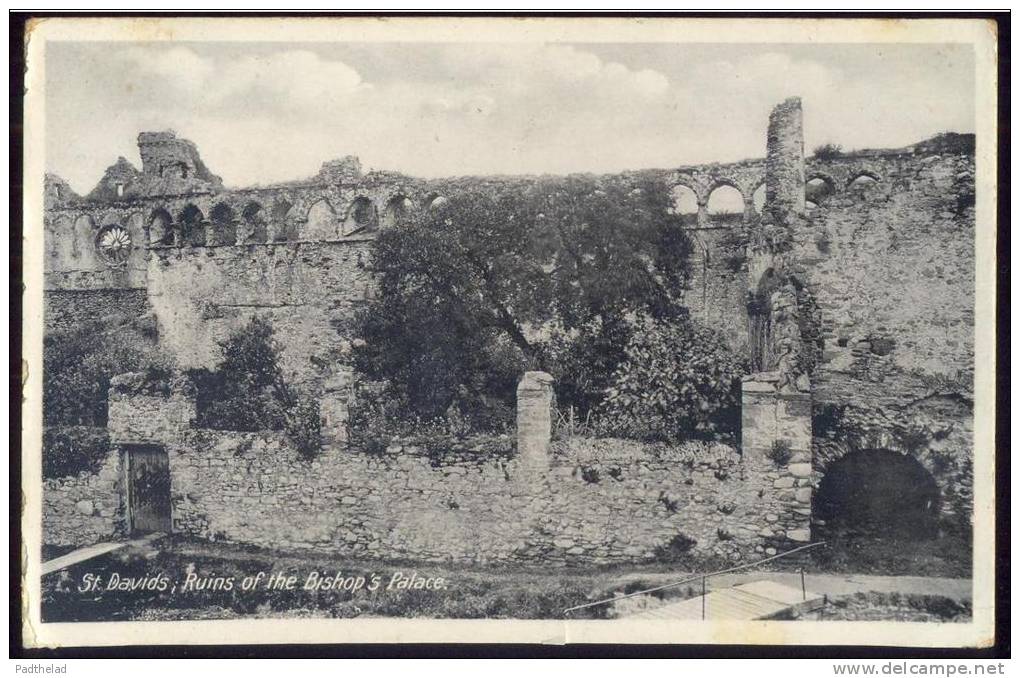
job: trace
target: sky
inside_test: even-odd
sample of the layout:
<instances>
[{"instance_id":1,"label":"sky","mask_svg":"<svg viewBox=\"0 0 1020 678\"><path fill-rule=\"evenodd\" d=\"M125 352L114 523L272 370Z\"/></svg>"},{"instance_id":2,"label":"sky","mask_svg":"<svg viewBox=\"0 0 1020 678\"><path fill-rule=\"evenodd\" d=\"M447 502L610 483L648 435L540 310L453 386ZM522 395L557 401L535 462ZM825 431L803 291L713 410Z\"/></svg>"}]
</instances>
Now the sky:
<instances>
[{"instance_id":1,"label":"sky","mask_svg":"<svg viewBox=\"0 0 1020 678\"><path fill-rule=\"evenodd\" d=\"M768 111L787 96L803 97L806 149L831 142L849 149L905 146L943 131L974 132L974 58L969 44L806 44L796 45L624 43L444 44L408 43L154 43L50 42L46 54L46 169L65 178L78 193L88 193L119 155L141 168L135 139L139 132L170 129L195 142L205 163L231 187L270 183L313 176L326 159L357 154L364 168L397 171L425 178L457 175L604 172L730 161L764 156Z\"/></svg>"}]
</instances>

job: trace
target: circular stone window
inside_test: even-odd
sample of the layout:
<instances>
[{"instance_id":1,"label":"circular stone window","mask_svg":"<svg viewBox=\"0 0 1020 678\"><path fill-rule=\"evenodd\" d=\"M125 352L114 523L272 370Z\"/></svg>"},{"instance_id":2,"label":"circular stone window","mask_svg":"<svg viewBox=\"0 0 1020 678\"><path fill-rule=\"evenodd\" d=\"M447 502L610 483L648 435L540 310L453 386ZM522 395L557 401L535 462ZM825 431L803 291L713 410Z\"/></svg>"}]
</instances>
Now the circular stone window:
<instances>
[{"instance_id":1,"label":"circular stone window","mask_svg":"<svg viewBox=\"0 0 1020 678\"><path fill-rule=\"evenodd\" d=\"M120 264L126 261L132 248L132 242L128 231L120 225L110 225L103 228L97 236L96 241L97 249L104 260L111 264Z\"/></svg>"}]
</instances>

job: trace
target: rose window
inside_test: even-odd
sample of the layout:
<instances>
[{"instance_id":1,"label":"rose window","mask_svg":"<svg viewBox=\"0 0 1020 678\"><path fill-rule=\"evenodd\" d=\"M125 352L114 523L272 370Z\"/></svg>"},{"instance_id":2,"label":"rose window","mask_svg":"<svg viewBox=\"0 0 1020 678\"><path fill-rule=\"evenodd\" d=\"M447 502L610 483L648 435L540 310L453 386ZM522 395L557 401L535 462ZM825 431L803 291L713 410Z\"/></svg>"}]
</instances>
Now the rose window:
<instances>
[{"instance_id":1,"label":"rose window","mask_svg":"<svg viewBox=\"0 0 1020 678\"><path fill-rule=\"evenodd\" d=\"M132 247L130 235L126 229L118 225L114 225L103 228L97 237L97 247L102 257L109 263L118 264L123 263L128 257Z\"/></svg>"}]
</instances>

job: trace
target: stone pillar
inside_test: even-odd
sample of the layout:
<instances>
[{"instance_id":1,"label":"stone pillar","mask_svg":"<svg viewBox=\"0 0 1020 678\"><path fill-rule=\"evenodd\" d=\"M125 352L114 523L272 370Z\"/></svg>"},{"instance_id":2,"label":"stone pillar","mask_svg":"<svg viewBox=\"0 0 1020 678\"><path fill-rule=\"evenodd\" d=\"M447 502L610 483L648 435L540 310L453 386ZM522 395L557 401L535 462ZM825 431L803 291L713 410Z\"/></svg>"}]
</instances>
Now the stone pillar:
<instances>
[{"instance_id":1,"label":"stone pillar","mask_svg":"<svg viewBox=\"0 0 1020 678\"><path fill-rule=\"evenodd\" d=\"M517 441L518 455L523 465L534 469L547 468L549 463L549 447L551 438L552 424L553 378L549 374L539 371L530 371L525 373L517 388Z\"/></svg>"},{"instance_id":2,"label":"stone pillar","mask_svg":"<svg viewBox=\"0 0 1020 678\"><path fill-rule=\"evenodd\" d=\"M800 98L794 97L786 100L774 108L770 115L767 137L766 172L766 211L782 222L788 214L803 214L805 207L805 171L802 110Z\"/></svg>"},{"instance_id":3,"label":"stone pillar","mask_svg":"<svg viewBox=\"0 0 1020 678\"><path fill-rule=\"evenodd\" d=\"M742 385L742 413L741 432L743 461L751 478L764 479L762 512L775 514L778 519L765 537L777 547L791 546L789 542L802 543L810 540L812 453L812 401L810 392L781 392L777 390L779 375L775 372L765 372L747 376Z\"/></svg>"},{"instance_id":4,"label":"stone pillar","mask_svg":"<svg viewBox=\"0 0 1020 678\"><path fill-rule=\"evenodd\" d=\"M743 219L745 223L749 223L754 220L756 213L753 200L753 195L750 197L745 197L744 202Z\"/></svg>"},{"instance_id":5,"label":"stone pillar","mask_svg":"<svg viewBox=\"0 0 1020 678\"><path fill-rule=\"evenodd\" d=\"M320 403L320 413L321 437L323 446L336 445L346 445L349 438L348 424L349 418L349 401L353 375L351 369L342 369L324 382L324 391Z\"/></svg>"},{"instance_id":6,"label":"stone pillar","mask_svg":"<svg viewBox=\"0 0 1020 678\"><path fill-rule=\"evenodd\" d=\"M697 227L702 228L709 226L709 217L707 205L707 201L702 203L699 198L697 210Z\"/></svg>"}]
</instances>

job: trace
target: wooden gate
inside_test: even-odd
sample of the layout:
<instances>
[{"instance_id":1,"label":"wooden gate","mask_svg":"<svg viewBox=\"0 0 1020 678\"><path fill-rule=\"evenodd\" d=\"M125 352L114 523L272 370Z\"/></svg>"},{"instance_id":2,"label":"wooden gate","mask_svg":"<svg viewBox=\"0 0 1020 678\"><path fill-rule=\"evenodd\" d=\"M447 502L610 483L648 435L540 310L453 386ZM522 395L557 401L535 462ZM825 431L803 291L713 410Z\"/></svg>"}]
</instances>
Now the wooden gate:
<instances>
[{"instance_id":1,"label":"wooden gate","mask_svg":"<svg viewBox=\"0 0 1020 678\"><path fill-rule=\"evenodd\" d=\"M155 532L171 532L170 478L167 453L163 447L138 445L126 447L126 458L128 485L128 499L130 530L133 535Z\"/></svg>"}]
</instances>

